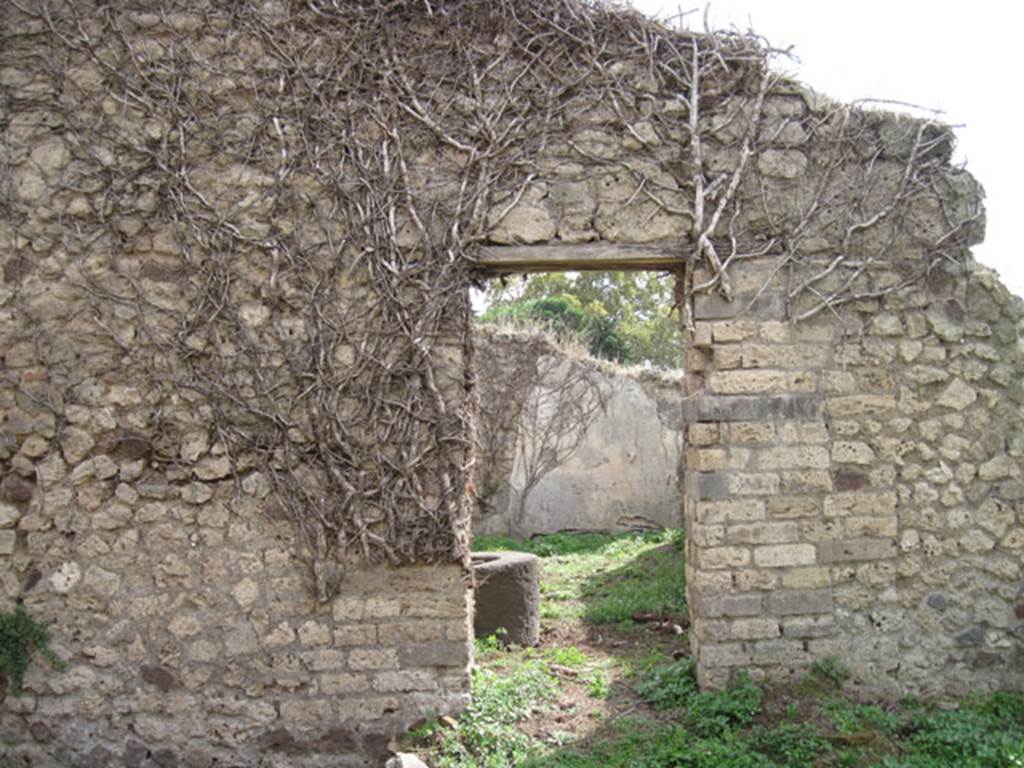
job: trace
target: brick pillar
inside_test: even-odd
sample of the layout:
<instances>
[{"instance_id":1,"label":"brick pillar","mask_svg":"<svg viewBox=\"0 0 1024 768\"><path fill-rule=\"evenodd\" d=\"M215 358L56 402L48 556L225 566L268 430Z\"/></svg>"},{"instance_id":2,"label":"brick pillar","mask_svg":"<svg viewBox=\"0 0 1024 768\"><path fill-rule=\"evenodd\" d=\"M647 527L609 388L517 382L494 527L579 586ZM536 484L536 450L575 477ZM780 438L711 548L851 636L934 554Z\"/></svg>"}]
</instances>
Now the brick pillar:
<instances>
[{"instance_id":1,"label":"brick pillar","mask_svg":"<svg viewBox=\"0 0 1024 768\"><path fill-rule=\"evenodd\" d=\"M756 294L772 265L766 261L744 264L736 277L739 294L731 304L714 297L698 297L695 308L696 329L688 356L685 416L688 425L685 465L688 594L692 619L691 644L701 686L723 687L737 668L747 668L756 678L783 680L802 674L813 659L835 654L833 589L829 565L832 534L823 510L832 486L830 443L820 379L831 360L833 329L829 319L811 325L792 325L784 320L781 294Z\"/></svg>"}]
</instances>

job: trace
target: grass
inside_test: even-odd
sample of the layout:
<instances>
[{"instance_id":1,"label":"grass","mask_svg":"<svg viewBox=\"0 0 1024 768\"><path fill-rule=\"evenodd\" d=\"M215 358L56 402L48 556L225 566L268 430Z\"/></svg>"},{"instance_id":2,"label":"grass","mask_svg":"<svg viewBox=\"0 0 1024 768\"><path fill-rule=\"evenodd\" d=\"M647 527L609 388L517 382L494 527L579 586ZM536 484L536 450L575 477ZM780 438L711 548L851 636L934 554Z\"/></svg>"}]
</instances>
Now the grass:
<instances>
[{"instance_id":1,"label":"grass","mask_svg":"<svg viewBox=\"0 0 1024 768\"><path fill-rule=\"evenodd\" d=\"M524 541L503 537L478 537L474 542L474 549L480 551L510 549L531 552L543 558L544 574L541 586L541 616L548 619L581 618L592 624L633 624L633 616L641 612L652 613L663 612L670 616L682 617L686 613L682 559L682 535L679 530L658 533L636 534L556 534Z\"/></svg>"},{"instance_id":2,"label":"grass","mask_svg":"<svg viewBox=\"0 0 1024 768\"><path fill-rule=\"evenodd\" d=\"M494 638L478 640L473 703L456 721L430 723L413 734L411 748L437 768L859 768L1024 768L1024 696L1008 693L966 698L954 709L941 709L909 699L894 707L855 701L843 694L849 672L838 658L815 663L803 682L783 688L764 688L740 671L726 691L698 692L685 638L668 629L686 615L682 589L682 539L678 533L634 535L556 535L523 542L494 538L476 541L476 548L511 548L536 552L542 559L542 645L536 649L505 648ZM661 622L640 621L642 614L665 617Z\"/></svg>"}]
</instances>

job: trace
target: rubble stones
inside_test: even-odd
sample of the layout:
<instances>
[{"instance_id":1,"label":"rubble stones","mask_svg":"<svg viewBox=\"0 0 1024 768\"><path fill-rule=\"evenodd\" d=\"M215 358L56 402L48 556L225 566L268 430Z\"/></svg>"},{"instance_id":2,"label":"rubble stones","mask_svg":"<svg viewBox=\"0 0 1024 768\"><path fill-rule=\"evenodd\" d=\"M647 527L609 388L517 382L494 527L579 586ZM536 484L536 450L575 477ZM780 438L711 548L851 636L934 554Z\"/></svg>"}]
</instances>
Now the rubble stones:
<instances>
[{"instance_id":1,"label":"rubble stones","mask_svg":"<svg viewBox=\"0 0 1024 768\"><path fill-rule=\"evenodd\" d=\"M264 45L222 25L230 15L108 9L116 38L72 25L56 3L47 22L0 3L0 125L4 125L1 311L5 376L0 383L0 499L11 507L0 530L1 586L52 623L53 645L69 667L28 685L35 708L6 748L26 764L214 765L270 761L308 763L323 757L286 754L321 747L343 763L384 756L389 736L426 715L456 712L469 696L469 607L464 569L454 561L396 569L347 560L330 600L318 601L305 539L274 512L273 475L301 458L317 425L303 424L307 391L285 374L316 359L311 334L341 333L357 346L366 317L401 309L369 295L359 269L407 270L410 290L428 295L468 270L446 246L453 226L463 223L451 169L468 156L420 123L402 149L353 104L337 104L339 123L358 122L367 133L352 147L304 144L301 124L277 117L272 88L259 91L249 79L281 67ZM1024 306L965 254L980 232L980 188L938 152L914 179L913 204L863 231L846 232L851 219L874 210L904 174L914 122L878 112L855 148L837 144L836 105L785 81L765 98L765 130L777 143L756 147L736 191L742 210L726 211L714 236L751 235L731 264L732 301L713 290L696 296L684 415L702 442L684 460L686 520L702 529L686 541L698 682L723 686L738 666L766 679L791 679L813 661L839 654L861 688L929 694L1023 686L1019 673L1024 429L1024 367L1019 340ZM572 115L554 105L541 142L517 148L516 189L495 189L474 240L513 244L593 239L695 241L694 176L703 172L710 185L705 224L740 152L709 139L702 168L693 168L683 100L626 63L607 75L639 97ZM465 296L455 289L437 327L404 360L353 361L352 348L326 357L341 379L370 365L436 373L392 382L397 390L420 385L448 415L442 440L468 447L472 404L463 354ZM336 214L331 202L361 200L342 160L351 148L381 167L386 147L393 176L415 175L432 251L414 255L407 233L375 251ZM214 426L230 437L253 427L252 408L271 399L298 404L286 423L294 454L272 445L250 452L215 443ZM338 398L357 473L419 447L389 442L348 416L367 404ZM806 297L789 292L844 251L851 259L815 285L826 296L851 276L856 299L795 323ZM172 49L185 77L181 89L122 89L121 78L154 77ZM214 360L230 368L246 407L237 412L205 377ZM313 285L355 312L322 320L307 309ZM368 207L368 226L400 230L409 205ZM51 34L48 21L100 47L94 58ZM746 92L708 98L710 112L749 108ZM196 291L222 276L224 306L219 315ZM820 191L830 212L797 228L807 201ZM709 128L728 141L742 125L709 113ZM361 497L352 503L367 519L393 512ZM436 472L417 490L433 505L442 479ZM687 266L695 283L715 277L697 260ZM271 1L267 17L306 12ZM285 93L307 81L299 74L281 81ZM465 133L502 129L465 120ZM143 69L117 71L137 54ZM926 266L928 282L904 281Z\"/></svg>"}]
</instances>

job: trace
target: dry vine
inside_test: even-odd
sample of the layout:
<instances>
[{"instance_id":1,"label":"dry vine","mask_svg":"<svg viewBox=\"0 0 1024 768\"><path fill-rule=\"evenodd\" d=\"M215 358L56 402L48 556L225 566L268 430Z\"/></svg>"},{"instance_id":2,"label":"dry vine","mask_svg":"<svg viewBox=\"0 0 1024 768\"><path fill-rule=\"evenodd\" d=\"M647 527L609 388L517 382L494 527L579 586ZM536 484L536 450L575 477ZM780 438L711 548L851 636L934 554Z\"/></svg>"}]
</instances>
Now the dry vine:
<instances>
[{"instance_id":1,"label":"dry vine","mask_svg":"<svg viewBox=\"0 0 1024 768\"><path fill-rule=\"evenodd\" d=\"M614 168L636 182L627 204L689 218L693 251L681 296L686 306L702 291L732 297L730 270L742 260L779 253L780 269L796 276L789 298L802 318L887 289L861 280L914 230L922 255L905 276L917 280L941 259L958 258L961 233L972 218L950 208L948 226L926 238L915 229L914 205L953 197L944 187L948 135L923 123L892 185L892 160L870 117L837 108L821 118L768 116L767 100L786 85L767 68L773 51L752 35L674 31L635 14L574 0L391 0L204 3L175 0L57 4L11 0L12 11L32 15L51 42L49 58L31 64L61 95L13 95L16 111L56 111L74 142L75 166L65 184L92 201L89 214L56 221L69 272L91 297L91 319L114 367L126 365L152 376L169 400L180 396L210 425L215 449L230 457L240 483L255 470L269 474L278 510L297 523L313 555L320 596L330 593L335 552L400 563L464 558L468 483L473 459L468 296L474 250L550 171L586 165L579 177ZM757 162L792 127L833 148L798 216L780 199L794 192L758 175ZM676 149L644 149L648 166L597 155L574 139L574 126L596 122L645 141L632 126L643 115ZM177 468L180 425L156 412L155 464ZM845 233L825 262L812 240L837 228ZM9 198L1 213L17 226L28 214Z\"/></svg>"}]
</instances>

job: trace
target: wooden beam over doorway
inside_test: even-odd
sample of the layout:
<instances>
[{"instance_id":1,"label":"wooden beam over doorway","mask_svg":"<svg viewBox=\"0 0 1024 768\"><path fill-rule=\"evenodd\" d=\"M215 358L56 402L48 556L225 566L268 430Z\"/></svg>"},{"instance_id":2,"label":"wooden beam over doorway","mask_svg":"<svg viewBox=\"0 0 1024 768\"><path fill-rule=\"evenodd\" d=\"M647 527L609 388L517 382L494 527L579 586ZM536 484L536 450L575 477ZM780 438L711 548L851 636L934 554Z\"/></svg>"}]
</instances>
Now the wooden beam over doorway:
<instances>
[{"instance_id":1,"label":"wooden beam over doorway","mask_svg":"<svg viewBox=\"0 0 1024 768\"><path fill-rule=\"evenodd\" d=\"M483 246L475 262L477 269L486 275L495 275L505 273L578 271L661 271L681 268L694 247L686 241L675 240L649 243L623 243L593 242L570 244Z\"/></svg>"}]
</instances>

